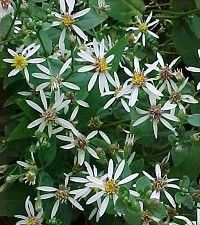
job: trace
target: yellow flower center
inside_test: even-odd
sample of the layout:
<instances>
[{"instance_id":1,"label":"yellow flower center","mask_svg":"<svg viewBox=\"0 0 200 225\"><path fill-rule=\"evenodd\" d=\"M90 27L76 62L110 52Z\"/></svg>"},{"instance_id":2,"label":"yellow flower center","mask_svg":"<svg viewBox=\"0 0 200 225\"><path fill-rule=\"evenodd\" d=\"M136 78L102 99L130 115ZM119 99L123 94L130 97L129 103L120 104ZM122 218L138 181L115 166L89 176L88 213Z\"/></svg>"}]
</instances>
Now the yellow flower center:
<instances>
[{"instance_id":1,"label":"yellow flower center","mask_svg":"<svg viewBox=\"0 0 200 225\"><path fill-rule=\"evenodd\" d=\"M170 96L171 100L175 102L180 102L181 100L181 93L179 92L172 92Z\"/></svg>"},{"instance_id":2,"label":"yellow flower center","mask_svg":"<svg viewBox=\"0 0 200 225\"><path fill-rule=\"evenodd\" d=\"M67 201L69 196L69 189L67 188L63 185L59 185L59 188L56 193L55 196L58 200L62 202L62 203Z\"/></svg>"},{"instance_id":3,"label":"yellow flower center","mask_svg":"<svg viewBox=\"0 0 200 225\"><path fill-rule=\"evenodd\" d=\"M55 111L51 109L47 109L43 114L42 116L46 123L54 123L56 118L56 112Z\"/></svg>"},{"instance_id":4,"label":"yellow flower center","mask_svg":"<svg viewBox=\"0 0 200 225\"><path fill-rule=\"evenodd\" d=\"M99 58L97 61L96 65L97 71L102 72L104 72L108 70L108 63L107 63L105 58Z\"/></svg>"},{"instance_id":5,"label":"yellow flower center","mask_svg":"<svg viewBox=\"0 0 200 225\"><path fill-rule=\"evenodd\" d=\"M25 58L24 56L20 54L16 54L12 60L13 64L11 65L13 66L17 69L22 70L26 68L28 63L27 62L26 56Z\"/></svg>"},{"instance_id":6,"label":"yellow flower center","mask_svg":"<svg viewBox=\"0 0 200 225\"><path fill-rule=\"evenodd\" d=\"M110 179L112 180L107 180L104 184L105 192L106 190L107 194L111 195L115 194L118 190L118 186L116 182L117 181Z\"/></svg>"},{"instance_id":7,"label":"yellow flower center","mask_svg":"<svg viewBox=\"0 0 200 225\"><path fill-rule=\"evenodd\" d=\"M26 224L27 225L40 225L41 224L38 220L38 219L34 217L30 217L32 218L29 218Z\"/></svg>"},{"instance_id":8,"label":"yellow flower center","mask_svg":"<svg viewBox=\"0 0 200 225\"><path fill-rule=\"evenodd\" d=\"M133 85L140 86L144 85L145 81L146 81L145 76L143 72L136 72L133 74L132 81Z\"/></svg>"},{"instance_id":9,"label":"yellow flower center","mask_svg":"<svg viewBox=\"0 0 200 225\"><path fill-rule=\"evenodd\" d=\"M30 171L29 170L27 174L26 172L25 179L26 181L30 183L34 183L34 182L36 179L36 174Z\"/></svg>"},{"instance_id":10,"label":"yellow flower center","mask_svg":"<svg viewBox=\"0 0 200 225\"><path fill-rule=\"evenodd\" d=\"M139 30L144 33L147 32L148 28L146 23L142 22L144 23L140 23L138 26Z\"/></svg>"},{"instance_id":11,"label":"yellow flower center","mask_svg":"<svg viewBox=\"0 0 200 225\"><path fill-rule=\"evenodd\" d=\"M73 25L75 21L73 17L74 16L68 15L64 15L62 18L62 22L65 27L68 27Z\"/></svg>"}]
</instances>

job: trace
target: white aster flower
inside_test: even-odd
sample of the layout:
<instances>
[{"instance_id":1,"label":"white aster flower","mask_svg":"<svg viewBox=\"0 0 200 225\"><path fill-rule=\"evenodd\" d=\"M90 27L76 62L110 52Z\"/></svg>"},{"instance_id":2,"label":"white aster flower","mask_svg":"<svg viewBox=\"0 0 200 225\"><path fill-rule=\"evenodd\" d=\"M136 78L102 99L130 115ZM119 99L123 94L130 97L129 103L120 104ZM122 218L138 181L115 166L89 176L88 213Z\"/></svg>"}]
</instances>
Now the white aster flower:
<instances>
[{"instance_id":1,"label":"white aster flower","mask_svg":"<svg viewBox=\"0 0 200 225\"><path fill-rule=\"evenodd\" d=\"M74 13L73 12L75 4L75 0L59 0L60 6L60 14L56 12L51 13L56 17L57 17L58 21L54 21L52 25L53 26L57 26L62 25L64 28L61 34L61 35L60 39L64 39L66 35L66 29L75 31L76 34L81 38L87 41L88 39L88 38L80 28L76 25L75 25L78 19L86 14L90 11L90 8L87 8L81 11ZM66 8L67 6L68 10Z\"/></svg>"},{"instance_id":2,"label":"white aster flower","mask_svg":"<svg viewBox=\"0 0 200 225\"><path fill-rule=\"evenodd\" d=\"M182 109L184 113L185 112L186 112L184 105L182 103L194 104L199 102L192 96L187 94L183 94L182 92L188 81L188 78L186 78L182 84L178 87L175 83L170 83L172 84L172 88L173 89L169 90L170 98L169 102L170 102L177 105L181 111Z\"/></svg>"},{"instance_id":3,"label":"white aster flower","mask_svg":"<svg viewBox=\"0 0 200 225\"><path fill-rule=\"evenodd\" d=\"M33 152L31 152L31 160L29 161L24 162L22 161L17 161L17 164L23 167L27 171L23 179L24 181L25 179L25 183L29 183L29 185L35 185L36 178L37 172L37 166L35 162L34 155L33 157Z\"/></svg>"},{"instance_id":4,"label":"white aster flower","mask_svg":"<svg viewBox=\"0 0 200 225\"><path fill-rule=\"evenodd\" d=\"M32 225L42 225L43 217L43 210L40 210L40 211L36 216L35 211L33 205L30 200L30 196L28 196L25 202L25 209L27 213L27 216L17 215L15 215L15 217L20 219L22 219L15 224L18 225L25 225L23 224Z\"/></svg>"},{"instance_id":5,"label":"white aster flower","mask_svg":"<svg viewBox=\"0 0 200 225\"><path fill-rule=\"evenodd\" d=\"M97 135L98 131L93 131L89 134L86 136L85 136L77 131L78 132L74 132L74 136L73 133L71 136L57 135L56 137L61 140L65 141L70 142L69 144L62 146L61 147L61 148L66 149L70 149L74 148L77 149L78 153L78 162L81 166L82 165L85 159L86 150L92 157L93 157L97 159L99 159L99 158L96 152L93 148L90 147L90 140Z\"/></svg>"},{"instance_id":6,"label":"white aster flower","mask_svg":"<svg viewBox=\"0 0 200 225\"><path fill-rule=\"evenodd\" d=\"M108 169L106 179L105 181L99 178L94 177L92 176L88 176L87 179L90 180L90 183L85 184L86 186L96 188L97 190L95 194L91 197L90 197L86 203L86 204L90 204L97 201L102 198L101 204L99 208L99 217L101 217L105 212L108 206L110 199L115 205L117 198L118 200L118 193L119 187L131 181L136 178L139 174L137 173L131 175L121 180L118 178L122 175L124 168L125 164L125 160L122 160L116 169L115 173L114 170L114 166L113 161L111 158L109 162Z\"/></svg>"},{"instance_id":7,"label":"white aster flower","mask_svg":"<svg viewBox=\"0 0 200 225\"><path fill-rule=\"evenodd\" d=\"M169 188L180 189L179 186L175 185L176 184L171 184L171 182L180 180L178 179L168 179L166 175L162 177L160 165L158 163L155 167L156 178L154 178L149 174L147 172L143 171L143 174L152 181L153 189L153 191L150 197L152 199L156 199L160 202L161 194L163 191L166 197L174 208L176 208L176 204L173 198L169 192L166 190Z\"/></svg>"},{"instance_id":8,"label":"white aster flower","mask_svg":"<svg viewBox=\"0 0 200 225\"><path fill-rule=\"evenodd\" d=\"M188 71L200 73L200 68L196 67L188 67L186 68ZM200 81L197 86L197 90L200 90ZM198 55L200 59L200 49L198 49Z\"/></svg>"},{"instance_id":9,"label":"white aster flower","mask_svg":"<svg viewBox=\"0 0 200 225\"><path fill-rule=\"evenodd\" d=\"M83 171L82 173L88 175L86 176L92 177L99 178L99 176L101 180L105 180L107 175L102 176L101 177L102 173L98 173L97 169L95 165L93 165L93 169L85 160L84 164L86 168L87 172ZM77 189L72 191L72 194L75 194L75 199L81 199L86 197L92 192L90 191L94 191L94 189L90 187L85 186L84 188ZM82 177L71 177L70 180L77 183L83 184L90 183L90 180L87 179L87 177L86 178Z\"/></svg>"},{"instance_id":10,"label":"white aster flower","mask_svg":"<svg viewBox=\"0 0 200 225\"><path fill-rule=\"evenodd\" d=\"M91 65L82 66L84 67L79 68L78 72L83 72L92 71L94 70L95 72L91 78L88 85L88 91L91 91L94 86L97 79L98 77L99 79L99 89L101 94L105 91L109 91L109 89L108 80L114 87L114 81L110 74L109 73L110 64L109 63L114 59L114 55L111 55L107 57L105 57L106 54L105 49L104 38L99 45L96 40L97 39L93 39L93 44L94 54L91 54L91 52L86 50L87 51L81 50L78 54L81 58L82 61L91 63L89 64Z\"/></svg>"},{"instance_id":11,"label":"white aster flower","mask_svg":"<svg viewBox=\"0 0 200 225\"><path fill-rule=\"evenodd\" d=\"M126 92L125 94L125 88L121 85L120 84L119 78L116 72L114 74L114 82L115 86L114 84L115 90L113 91L106 92L101 96L113 95L113 97L105 104L104 109L106 109L110 107L116 100L120 99L122 105L127 112L130 112L130 109L127 103L124 99L124 98L128 98L129 97L125 96Z\"/></svg>"},{"instance_id":12,"label":"white aster flower","mask_svg":"<svg viewBox=\"0 0 200 225\"><path fill-rule=\"evenodd\" d=\"M24 74L27 81L29 81L29 73L27 68L28 66L28 64L37 64L41 63L45 61L45 59L41 58L28 59L33 55L39 50L40 46L41 45L37 45L34 43L32 44L31 44L27 47L21 50L20 48L20 52L14 51L10 49L8 49L8 52L14 57L11 59L3 59L4 62L9 63L10 63L13 68L14 66L14 68L8 75L8 77L14 76L20 72L20 71L24 71Z\"/></svg>"},{"instance_id":13,"label":"white aster flower","mask_svg":"<svg viewBox=\"0 0 200 225\"><path fill-rule=\"evenodd\" d=\"M136 111L143 116L137 120L133 123L133 126L136 126L142 123L148 119L150 119L152 122L155 138L157 138L158 130L158 123L160 122L166 127L172 131L175 132L175 128L166 120L168 120L176 122L179 122L179 119L171 113L171 110L175 108L176 106L175 104L171 104L168 102L166 102L161 108L161 105L157 105L155 99L151 99L151 105L148 111L143 110L138 108L136 108Z\"/></svg>"},{"instance_id":14,"label":"white aster flower","mask_svg":"<svg viewBox=\"0 0 200 225\"><path fill-rule=\"evenodd\" d=\"M180 57L175 58L169 65L165 63L160 53L157 53L158 62L158 66L154 69L158 72L158 76L157 78L159 81L158 86L160 91L163 92L167 87L168 92L170 92L172 88L172 85L175 84L173 80L173 78L174 78L178 77L176 76L177 72L175 71L174 73L173 68L173 67L177 62L180 58Z\"/></svg>"},{"instance_id":15,"label":"white aster flower","mask_svg":"<svg viewBox=\"0 0 200 225\"><path fill-rule=\"evenodd\" d=\"M126 74L131 77L131 78L126 81L127 85L128 84L126 88L124 89L127 89L127 92L130 92L129 100L129 104L132 108L135 105L138 99L139 91L142 88L148 95L152 94L156 96L157 96L157 98L164 95L159 91L158 91L154 85L151 83L153 83L153 79L152 78L148 78L147 75L154 69L157 64L157 62L156 62L153 64L147 69L145 71L142 69L140 67L139 59L135 57L134 60L134 70L132 73L128 68L124 67L123 67Z\"/></svg>"},{"instance_id":16,"label":"white aster flower","mask_svg":"<svg viewBox=\"0 0 200 225\"><path fill-rule=\"evenodd\" d=\"M141 210L141 213L142 225L149 225L153 222L159 223L158 222L161 220L151 215L151 213L147 210L145 210L143 202L139 202Z\"/></svg>"},{"instance_id":17,"label":"white aster flower","mask_svg":"<svg viewBox=\"0 0 200 225\"><path fill-rule=\"evenodd\" d=\"M159 38L159 36L151 31L150 29L155 27L158 23L160 21L156 19L155 21L151 22L150 21L152 17L152 11L147 18L146 21L141 21L139 17L137 16L136 18L138 23L136 27L130 27L125 30L129 31L130 30L140 32L137 35L135 42L137 42L142 36L142 42L143 46L145 46L146 36L148 34L156 38Z\"/></svg>"},{"instance_id":18,"label":"white aster flower","mask_svg":"<svg viewBox=\"0 0 200 225\"><path fill-rule=\"evenodd\" d=\"M63 86L64 87L74 90L80 90L80 88L76 85L72 83L65 81L65 79L63 76L65 72L69 67L71 63L72 59L70 57L64 64L60 70L58 74L52 74L50 70L46 67L42 65L37 65L38 67L42 72L43 73L34 73L32 74L33 76L34 77L45 80L45 82L36 87L36 91L39 91L44 89L50 86L51 92L58 92L60 95L60 90Z\"/></svg>"},{"instance_id":19,"label":"white aster flower","mask_svg":"<svg viewBox=\"0 0 200 225\"><path fill-rule=\"evenodd\" d=\"M72 197L72 194L70 188L68 187L69 175L67 174L63 174L65 175L65 179L64 186L62 183L58 188L47 186L41 186L36 189L45 192L47 192L47 194L44 194L40 196L40 199L44 199L55 198L56 200L56 201L52 209L51 216L51 218L55 217L59 207L59 205L65 203L66 205L68 201L74 206L79 209L79 210L84 211L83 207L79 204L79 202Z\"/></svg>"},{"instance_id":20,"label":"white aster flower","mask_svg":"<svg viewBox=\"0 0 200 225\"><path fill-rule=\"evenodd\" d=\"M13 16L14 12L14 9L11 4L11 0L1 0L0 3L0 20L4 17L8 15Z\"/></svg>"},{"instance_id":21,"label":"white aster flower","mask_svg":"<svg viewBox=\"0 0 200 225\"><path fill-rule=\"evenodd\" d=\"M44 109L43 109L38 105L32 101L28 100L26 100L27 104L31 107L37 111L41 114L41 118L35 120L29 124L27 128L32 128L39 125L38 131L43 132L46 126L48 128L48 132L49 138L53 133L54 135L54 127L58 125L59 125L63 128L66 128L70 130L74 130L75 129L72 124L68 121L64 119L58 117L59 111L63 109L68 103L69 105L69 101L63 101L64 95L61 95L56 101L52 106L51 104L48 108L47 101L44 91L40 91L40 96Z\"/></svg>"}]
</instances>

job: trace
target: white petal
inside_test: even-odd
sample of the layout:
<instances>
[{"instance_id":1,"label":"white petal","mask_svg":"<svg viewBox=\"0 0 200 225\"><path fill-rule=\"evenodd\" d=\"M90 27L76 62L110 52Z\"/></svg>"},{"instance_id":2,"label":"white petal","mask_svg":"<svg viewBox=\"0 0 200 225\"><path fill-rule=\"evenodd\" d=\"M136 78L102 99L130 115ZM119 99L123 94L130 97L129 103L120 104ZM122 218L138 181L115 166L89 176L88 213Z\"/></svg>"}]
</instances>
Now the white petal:
<instances>
[{"instance_id":1,"label":"white petal","mask_svg":"<svg viewBox=\"0 0 200 225\"><path fill-rule=\"evenodd\" d=\"M167 198L173 207L176 208L176 204L172 196L165 190L164 189L164 193Z\"/></svg>"},{"instance_id":2,"label":"white petal","mask_svg":"<svg viewBox=\"0 0 200 225\"><path fill-rule=\"evenodd\" d=\"M145 121L149 118L149 115L146 115L142 117L135 121L132 125L132 126L136 126L144 122Z\"/></svg>"},{"instance_id":3,"label":"white petal","mask_svg":"<svg viewBox=\"0 0 200 225\"><path fill-rule=\"evenodd\" d=\"M54 218L58 210L60 202L58 201L60 200L57 200L54 205L52 209L51 216L51 218Z\"/></svg>"},{"instance_id":4,"label":"white petal","mask_svg":"<svg viewBox=\"0 0 200 225\"><path fill-rule=\"evenodd\" d=\"M67 68L68 70L70 63L71 65L72 59L73 58L71 58L67 60L62 67L59 73L59 75L62 75L66 70Z\"/></svg>"},{"instance_id":5,"label":"white petal","mask_svg":"<svg viewBox=\"0 0 200 225\"><path fill-rule=\"evenodd\" d=\"M125 178L119 182L118 181L118 185L121 185L129 182L136 178L139 174L140 173L136 173L134 174L133 174Z\"/></svg>"},{"instance_id":6,"label":"white petal","mask_svg":"<svg viewBox=\"0 0 200 225\"><path fill-rule=\"evenodd\" d=\"M75 0L66 0L66 2L68 6L69 15L70 13L71 15L71 13L74 9L75 4Z\"/></svg>"},{"instance_id":7,"label":"white petal","mask_svg":"<svg viewBox=\"0 0 200 225\"><path fill-rule=\"evenodd\" d=\"M174 128L173 128L171 124L169 122L162 118L160 118L161 123L166 127L171 130L173 131L176 129Z\"/></svg>"},{"instance_id":8,"label":"white petal","mask_svg":"<svg viewBox=\"0 0 200 225\"><path fill-rule=\"evenodd\" d=\"M14 76L18 73L19 73L20 70L18 69L14 69L11 71L10 72L8 75L8 77Z\"/></svg>"},{"instance_id":9,"label":"white petal","mask_svg":"<svg viewBox=\"0 0 200 225\"><path fill-rule=\"evenodd\" d=\"M156 176L157 178L161 178L161 169L159 164L156 164L155 169Z\"/></svg>"},{"instance_id":10,"label":"white petal","mask_svg":"<svg viewBox=\"0 0 200 225\"><path fill-rule=\"evenodd\" d=\"M27 104L30 106L34 109L41 113L43 113L43 109L35 103L29 100L26 100Z\"/></svg>"},{"instance_id":11,"label":"white petal","mask_svg":"<svg viewBox=\"0 0 200 225\"><path fill-rule=\"evenodd\" d=\"M30 123L27 127L28 129L31 128L32 128L40 124L43 120L44 119L41 118L37 119Z\"/></svg>"},{"instance_id":12,"label":"white petal","mask_svg":"<svg viewBox=\"0 0 200 225\"><path fill-rule=\"evenodd\" d=\"M113 173L114 168L113 161L112 159L109 160L108 171L108 178L111 179L112 179Z\"/></svg>"},{"instance_id":13,"label":"white petal","mask_svg":"<svg viewBox=\"0 0 200 225\"><path fill-rule=\"evenodd\" d=\"M46 192L53 192L57 191L57 189L53 187L47 186L40 186L42 187L37 187L37 191L38 190Z\"/></svg>"},{"instance_id":14,"label":"white petal","mask_svg":"<svg viewBox=\"0 0 200 225\"><path fill-rule=\"evenodd\" d=\"M40 64L38 64L37 67L43 72L48 75L50 75L50 70L46 67Z\"/></svg>"},{"instance_id":15,"label":"white petal","mask_svg":"<svg viewBox=\"0 0 200 225\"><path fill-rule=\"evenodd\" d=\"M106 196L103 201L100 207L99 212L99 217L101 217L105 212L107 208L109 201L109 196Z\"/></svg>"},{"instance_id":16,"label":"white petal","mask_svg":"<svg viewBox=\"0 0 200 225\"><path fill-rule=\"evenodd\" d=\"M122 160L117 168L117 169L114 175L114 180L117 180L121 175L123 171L125 164L125 160Z\"/></svg>"},{"instance_id":17,"label":"white petal","mask_svg":"<svg viewBox=\"0 0 200 225\"><path fill-rule=\"evenodd\" d=\"M45 59L41 58L33 58L35 59L30 59L26 62L34 64L41 63L45 61Z\"/></svg>"},{"instance_id":18,"label":"white petal","mask_svg":"<svg viewBox=\"0 0 200 225\"><path fill-rule=\"evenodd\" d=\"M80 11L74 14L74 18L78 18L83 16L89 12L90 10L90 8L86 8L86 9Z\"/></svg>"},{"instance_id":19,"label":"white petal","mask_svg":"<svg viewBox=\"0 0 200 225\"><path fill-rule=\"evenodd\" d=\"M97 67L92 65L86 65L88 66L84 66L78 69L78 72L87 72L95 69Z\"/></svg>"},{"instance_id":20,"label":"white petal","mask_svg":"<svg viewBox=\"0 0 200 225\"><path fill-rule=\"evenodd\" d=\"M178 57L172 61L169 66L170 69L173 67L180 58L181 57Z\"/></svg>"},{"instance_id":21,"label":"white petal","mask_svg":"<svg viewBox=\"0 0 200 225\"><path fill-rule=\"evenodd\" d=\"M94 73L90 80L88 84L88 91L91 91L92 87L93 88L98 76L98 72Z\"/></svg>"},{"instance_id":22,"label":"white petal","mask_svg":"<svg viewBox=\"0 0 200 225\"><path fill-rule=\"evenodd\" d=\"M79 201L77 201L71 197L68 198L68 199L72 204L73 205L77 208L82 211L84 211L83 207L77 202Z\"/></svg>"},{"instance_id":23,"label":"white petal","mask_svg":"<svg viewBox=\"0 0 200 225\"><path fill-rule=\"evenodd\" d=\"M143 174L152 181L156 180L151 176L151 175L144 171L143 170Z\"/></svg>"},{"instance_id":24,"label":"white petal","mask_svg":"<svg viewBox=\"0 0 200 225\"><path fill-rule=\"evenodd\" d=\"M111 142L109 138L103 131L99 131L100 136L109 144L111 144Z\"/></svg>"},{"instance_id":25,"label":"white petal","mask_svg":"<svg viewBox=\"0 0 200 225\"><path fill-rule=\"evenodd\" d=\"M199 73L200 72L200 68L194 67L188 67L186 68L188 71L195 72Z\"/></svg>"},{"instance_id":26,"label":"white petal","mask_svg":"<svg viewBox=\"0 0 200 225\"><path fill-rule=\"evenodd\" d=\"M91 133L87 135L87 139L89 140L93 138L93 137L97 135L98 131L92 131Z\"/></svg>"},{"instance_id":27,"label":"white petal","mask_svg":"<svg viewBox=\"0 0 200 225\"><path fill-rule=\"evenodd\" d=\"M86 204L90 204L96 201L101 198L104 194L104 193L105 192L102 191L98 192L91 197L90 197L86 203Z\"/></svg>"},{"instance_id":28,"label":"white petal","mask_svg":"<svg viewBox=\"0 0 200 225\"><path fill-rule=\"evenodd\" d=\"M33 73L32 76L36 78L48 80L50 80L50 76L43 73Z\"/></svg>"},{"instance_id":29,"label":"white petal","mask_svg":"<svg viewBox=\"0 0 200 225\"><path fill-rule=\"evenodd\" d=\"M157 54L158 61L160 64L163 69L165 66L165 64L163 59L160 53L158 51Z\"/></svg>"},{"instance_id":30,"label":"white petal","mask_svg":"<svg viewBox=\"0 0 200 225\"><path fill-rule=\"evenodd\" d=\"M83 32L80 28L75 25L72 25L72 26L74 30L78 35L78 36L82 38L83 40L88 41L88 38Z\"/></svg>"},{"instance_id":31,"label":"white petal","mask_svg":"<svg viewBox=\"0 0 200 225\"><path fill-rule=\"evenodd\" d=\"M87 150L91 156L92 156L97 159L99 159L99 158L96 152L94 151L96 150L94 150L88 146L87 149Z\"/></svg>"}]
</instances>

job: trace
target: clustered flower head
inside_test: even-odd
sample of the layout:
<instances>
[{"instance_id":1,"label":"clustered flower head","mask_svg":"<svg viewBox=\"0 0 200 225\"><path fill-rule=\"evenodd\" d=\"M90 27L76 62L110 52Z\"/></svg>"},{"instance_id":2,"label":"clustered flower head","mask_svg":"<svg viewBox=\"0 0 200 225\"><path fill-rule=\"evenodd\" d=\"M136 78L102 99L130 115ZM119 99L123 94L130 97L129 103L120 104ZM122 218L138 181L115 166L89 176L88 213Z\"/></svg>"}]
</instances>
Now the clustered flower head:
<instances>
[{"instance_id":1,"label":"clustered flower head","mask_svg":"<svg viewBox=\"0 0 200 225\"><path fill-rule=\"evenodd\" d=\"M143 225L175 225L180 221L184 224L191 225L200 225L200 212L199 205L194 200L192 209L197 208L197 221L191 222L192 218L181 210L187 206L185 202L179 202L177 196L189 196L195 190L182 188L179 174L174 176L170 166L175 162L177 169L185 161L181 158L190 151L174 148L188 136L179 136L185 132L186 122L195 108L190 108L190 104L198 104L198 96L196 96L194 85L181 69L175 68L181 58L176 56L169 65L165 60L165 55L160 53L158 48L150 53L149 39L156 41L159 37L155 28L160 24L158 19L153 20L153 12L146 17L137 16L133 19L132 26L124 28L125 36L122 40L116 39L111 35L104 35L110 27L109 23L101 27L101 31L96 33L96 27L92 27L95 22L91 20L88 28L84 25L94 13L106 19L113 6L104 0L95 1L97 8L88 7L89 3L73 0L60 0L51 5L53 10L48 14L49 20L43 24L33 26L34 39L28 32L23 44L18 46L14 52L10 46L7 50L11 57L2 60L12 69L6 70L8 79L19 79L21 85L17 91L17 100L13 99L24 112L20 126L30 142L21 151L31 151L31 160L26 160L27 154L17 162L16 168L10 173L17 173L16 178L22 183L27 183L34 188L33 196L28 196L25 201L26 216L16 215L19 220L16 224L36 225L51 224L58 219L62 206L75 210L86 211L85 215L91 220L95 217L97 223L106 213L129 220L127 213L133 213L133 222L136 208L138 217ZM14 9L11 2L7 0L0 0L0 19ZM23 22L16 20L13 26L15 35L19 35L24 29ZM160 217L149 206L159 207L163 205L165 215ZM162 150L167 148L167 155L160 164L155 155L164 156ZM44 41L43 33L46 29L53 36ZM194 72L200 72L200 68L190 66L185 69ZM145 55L145 50L149 51L145 57L137 52L136 48L141 48ZM33 206L31 198L40 205L39 209ZM128 43L128 38L131 34L134 38L133 43ZM46 213L46 203L49 204L50 212ZM150 171L155 165L155 177ZM173 160L180 153L180 160ZM156 144L156 148L151 147L152 143ZM200 82L196 88L200 90ZM194 134L194 128L189 135ZM172 144L171 153L168 151ZM99 21L96 26L101 26ZM191 143L190 139L186 144ZM200 58L200 49L198 53Z\"/></svg>"}]
</instances>

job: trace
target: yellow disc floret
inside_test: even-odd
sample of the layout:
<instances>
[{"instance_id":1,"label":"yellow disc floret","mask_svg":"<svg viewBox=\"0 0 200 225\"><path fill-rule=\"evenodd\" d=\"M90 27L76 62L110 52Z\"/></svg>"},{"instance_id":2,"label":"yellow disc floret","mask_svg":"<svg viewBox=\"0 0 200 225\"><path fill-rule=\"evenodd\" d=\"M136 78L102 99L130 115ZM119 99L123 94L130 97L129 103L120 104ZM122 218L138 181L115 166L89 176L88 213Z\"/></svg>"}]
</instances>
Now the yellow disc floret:
<instances>
[{"instance_id":1,"label":"yellow disc floret","mask_svg":"<svg viewBox=\"0 0 200 225\"><path fill-rule=\"evenodd\" d=\"M146 23L140 23L138 26L139 30L144 33L147 32L148 28Z\"/></svg>"},{"instance_id":2,"label":"yellow disc floret","mask_svg":"<svg viewBox=\"0 0 200 225\"><path fill-rule=\"evenodd\" d=\"M104 72L108 70L108 63L107 63L105 58L99 58L97 61L96 65L97 71L102 72Z\"/></svg>"},{"instance_id":3,"label":"yellow disc floret","mask_svg":"<svg viewBox=\"0 0 200 225\"><path fill-rule=\"evenodd\" d=\"M12 62L13 62L12 66L13 66L17 69L22 70L26 68L28 63L27 62L26 56L25 58L24 56L20 54L16 54L13 59Z\"/></svg>"},{"instance_id":4,"label":"yellow disc floret","mask_svg":"<svg viewBox=\"0 0 200 225\"><path fill-rule=\"evenodd\" d=\"M104 184L105 191L110 195L111 195L115 194L118 190L118 186L116 182L117 181L110 179L112 180L107 180Z\"/></svg>"},{"instance_id":5,"label":"yellow disc floret","mask_svg":"<svg viewBox=\"0 0 200 225\"><path fill-rule=\"evenodd\" d=\"M73 16L69 15L64 15L62 18L62 22L65 27L69 27L73 25L74 24L74 20Z\"/></svg>"},{"instance_id":6,"label":"yellow disc floret","mask_svg":"<svg viewBox=\"0 0 200 225\"><path fill-rule=\"evenodd\" d=\"M140 86L142 86L145 82L146 81L145 76L143 72L136 72L133 74L132 81L133 85Z\"/></svg>"}]
</instances>

